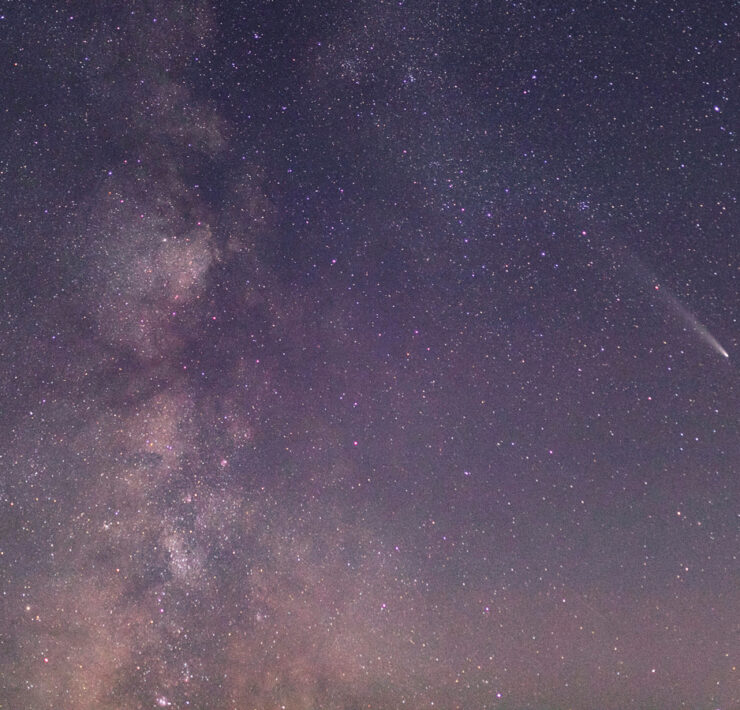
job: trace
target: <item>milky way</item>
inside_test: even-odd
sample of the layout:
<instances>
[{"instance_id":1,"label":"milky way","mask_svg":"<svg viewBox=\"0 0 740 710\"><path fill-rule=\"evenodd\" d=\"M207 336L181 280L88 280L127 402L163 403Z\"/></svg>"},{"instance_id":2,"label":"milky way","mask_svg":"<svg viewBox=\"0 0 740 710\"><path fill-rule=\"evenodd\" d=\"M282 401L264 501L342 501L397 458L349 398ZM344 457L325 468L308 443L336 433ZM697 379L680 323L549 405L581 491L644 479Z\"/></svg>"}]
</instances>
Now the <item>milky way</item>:
<instances>
[{"instance_id":1,"label":"milky way","mask_svg":"<svg viewBox=\"0 0 740 710\"><path fill-rule=\"evenodd\" d=\"M166 2L17 4L2 14L5 141L0 153L0 272L4 307L0 333L0 707L11 710L200 709L333 709L738 708L738 463L735 266L737 114L731 109L733 4L679 5L389 2ZM675 286L681 300L625 267L625 255ZM666 321L666 310L684 320L697 339Z\"/></svg>"}]
</instances>

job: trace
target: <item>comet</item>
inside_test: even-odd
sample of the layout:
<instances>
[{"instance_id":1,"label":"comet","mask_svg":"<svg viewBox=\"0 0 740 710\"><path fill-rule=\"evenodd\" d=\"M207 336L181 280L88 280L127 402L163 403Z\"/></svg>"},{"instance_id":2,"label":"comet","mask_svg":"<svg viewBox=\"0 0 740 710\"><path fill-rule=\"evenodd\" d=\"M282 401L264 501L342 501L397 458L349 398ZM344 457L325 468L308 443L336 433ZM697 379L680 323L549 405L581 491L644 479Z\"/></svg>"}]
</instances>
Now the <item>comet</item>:
<instances>
[{"instance_id":1,"label":"comet","mask_svg":"<svg viewBox=\"0 0 740 710\"><path fill-rule=\"evenodd\" d=\"M684 322L688 327L692 330L716 352L725 358L729 358L729 354L726 350L701 322L697 319L695 315L682 305L676 297L665 288L656 285L655 288L662 296L672 309Z\"/></svg>"},{"instance_id":2,"label":"comet","mask_svg":"<svg viewBox=\"0 0 740 710\"><path fill-rule=\"evenodd\" d=\"M633 272L643 283L647 282L652 285L654 295L665 304L667 310L679 319L692 331L718 354L729 360L729 353L689 309L688 310L667 287L661 285L656 277L643 263L639 258L627 250L613 251L617 263L621 263Z\"/></svg>"}]
</instances>

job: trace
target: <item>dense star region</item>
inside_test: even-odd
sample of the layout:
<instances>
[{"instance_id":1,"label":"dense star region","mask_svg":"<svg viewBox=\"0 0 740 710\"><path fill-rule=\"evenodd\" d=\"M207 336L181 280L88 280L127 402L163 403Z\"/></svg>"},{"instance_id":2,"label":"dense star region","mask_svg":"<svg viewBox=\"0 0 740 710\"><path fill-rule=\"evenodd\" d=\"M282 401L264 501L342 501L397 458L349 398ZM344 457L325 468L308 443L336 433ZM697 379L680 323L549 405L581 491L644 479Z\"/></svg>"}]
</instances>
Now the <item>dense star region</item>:
<instances>
[{"instance_id":1,"label":"dense star region","mask_svg":"<svg viewBox=\"0 0 740 710\"><path fill-rule=\"evenodd\" d=\"M740 619L737 273L737 5L726 1L438 2L434 0L51 1L6 3L0 14L1 97L0 208L0 705L3 710L392 710L676 710L730 710L740 707Z\"/></svg>"}]
</instances>

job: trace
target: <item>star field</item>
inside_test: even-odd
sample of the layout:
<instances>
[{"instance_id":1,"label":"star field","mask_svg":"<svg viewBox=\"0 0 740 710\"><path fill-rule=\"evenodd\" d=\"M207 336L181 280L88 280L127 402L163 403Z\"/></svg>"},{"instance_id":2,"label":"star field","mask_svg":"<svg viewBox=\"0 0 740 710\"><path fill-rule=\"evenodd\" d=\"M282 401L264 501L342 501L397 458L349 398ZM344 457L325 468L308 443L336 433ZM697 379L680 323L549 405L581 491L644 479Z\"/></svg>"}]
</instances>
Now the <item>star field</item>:
<instances>
[{"instance_id":1,"label":"star field","mask_svg":"<svg viewBox=\"0 0 740 710\"><path fill-rule=\"evenodd\" d=\"M448 2L420 1L90 2L8 3L0 13L3 143L0 149L0 709L385 710L620 710L740 708L737 256L736 9L731 2Z\"/></svg>"}]
</instances>

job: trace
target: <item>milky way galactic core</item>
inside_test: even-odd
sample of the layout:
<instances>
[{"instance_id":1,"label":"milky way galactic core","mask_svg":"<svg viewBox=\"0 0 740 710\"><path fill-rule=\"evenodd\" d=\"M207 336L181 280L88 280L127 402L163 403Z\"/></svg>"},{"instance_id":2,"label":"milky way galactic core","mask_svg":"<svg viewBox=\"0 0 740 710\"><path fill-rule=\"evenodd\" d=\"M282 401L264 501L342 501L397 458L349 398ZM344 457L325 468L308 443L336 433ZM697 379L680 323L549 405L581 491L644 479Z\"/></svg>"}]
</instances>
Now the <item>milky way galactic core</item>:
<instances>
[{"instance_id":1,"label":"milky way galactic core","mask_svg":"<svg viewBox=\"0 0 740 710\"><path fill-rule=\"evenodd\" d=\"M0 161L0 708L12 710L390 710L646 710L740 708L737 369L737 107L734 68L738 6L731 2L496 2L360 1L49 2L7 4L0 14L4 78Z\"/></svg>"}]
</instances>

